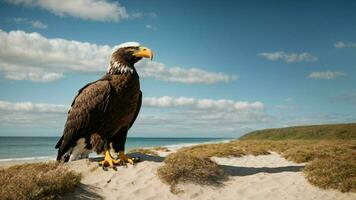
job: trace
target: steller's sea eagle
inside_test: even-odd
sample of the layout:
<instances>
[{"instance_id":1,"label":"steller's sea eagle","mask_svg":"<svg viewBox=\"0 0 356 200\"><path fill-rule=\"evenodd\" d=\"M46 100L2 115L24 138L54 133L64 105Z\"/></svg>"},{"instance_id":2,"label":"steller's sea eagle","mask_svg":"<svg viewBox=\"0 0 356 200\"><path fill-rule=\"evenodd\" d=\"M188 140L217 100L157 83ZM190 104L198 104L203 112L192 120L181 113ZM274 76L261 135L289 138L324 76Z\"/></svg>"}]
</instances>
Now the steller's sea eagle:
<instances>
[{"instance_id":1,"label":"steller's sea eagle","mask_svg":"<svg viewBox=\"0 0 356 200\"><path fill-rule=\"evenodd\" d=\"M104 166L108 166L112 167L116 164L123 162L133 164L133 159L128 158L124 152L126 139L128 131L136 119L140 110L142 99L142 93L140 89L139 77L134 66L135 63L144 57L152 59L153 55L152 51L136 42L128 42L115 47L113 51L107 73L103 77L96 81L89 83L79 90L71 105L64 128L63 135L55 146L58 150L57 160L61 160L65 162L87 157L91 151L105 155L104 160L99 163ZM112 147L118 154L118 160L115 160L110 153Z\"/></svg>"}]
</instances>

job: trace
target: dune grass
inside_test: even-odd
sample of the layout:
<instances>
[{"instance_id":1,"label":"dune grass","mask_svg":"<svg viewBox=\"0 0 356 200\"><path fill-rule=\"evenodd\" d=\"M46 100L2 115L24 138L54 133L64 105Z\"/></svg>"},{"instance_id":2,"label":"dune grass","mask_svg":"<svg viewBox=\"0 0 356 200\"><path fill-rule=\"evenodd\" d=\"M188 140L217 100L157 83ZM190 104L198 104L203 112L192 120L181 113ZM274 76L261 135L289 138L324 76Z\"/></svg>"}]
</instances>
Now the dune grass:
<instances>
[{"instance_id":1,"label":"dune grass","mask_svg":"<svg viewBox=\"0 0 356 200\"><path fill-rule=\"evenodd\" d=\"M356 192L356 140L285 140L281 141L265 140L236 140L227 143L199 145L195 146L182 148L175 153L170 155L166 160L164 166L159 169L159 175L164 182L175 185L181 181L189 180L194 183L201 184L199 177L206 178L203 174L192 172L193 174L187 173L184 169L192 169L197 168L198 159L202 159L206 160L212 157L238 157L246 155L264 155L268 154L272 151L278 153L288 160L298 163L308 162L303 172L310 183L316 186L326 189L336 189L343 192ZM204 170L218 169L217 164L213 162L204 162ZM189 162L184 157L194 158L195 162ZM190 175L194 178L189 179ZM183 166L183 172L181 168Z\"/></svg>"},{"instance_id":2,"label":"dune grass","mask_svg":"<svg viewBox=\"0 0 356 200\"><path fill-rule=\"evenodd\" d=\"M133 149L129 150L129 153L139 153L143 154L150 155L158 156L158 154L155 150L148 148L135 148L137 149Z\"/></svg>"},{"instance_id":3,"label":"dune grass","mask_svg":"<svg viewBox=\"0 0 356 200\"><path fill-rule=\"evenodd\" d=\"M170 152L170 151L167 147L157 146L159 147L154 147L153 150L158 151L166 152Z\"/></svg>"},{"instance_id":4,"label":"dune grass","mask_svg":"<svg viewBox=\"0 0 356 200\"><path fill-rule=\"evenodd\" d=\"M230 156L239 157L246 154L240 148L236 148L234 145L230 145L233 143L220 143L218 144L208 144L185 147L179 150L178 152L188 154L199 157L214 157L212 156L221 157L225 157Z\"/></svg>"},{"instance_id":5,"label":"dune grass","mask_svg":"<svg viewBox=\"0 0 356 200\"><path fill-rule=\"evenodd\" d=\"M49 162L47 163L36 163L17 165L4 169L0 169L0 195L1 199L12 200L52 199L56 199L62 195L73 190L80 183L81 175L69 170L62 165L56 162Z\"/></svg>"},{"instance_id":6,"label":"dune grass","mask_svg":"<svg viewBox=\"0 0 356 200\"><path fill-rule=\"evenodd\" d=\"M179 182L191 182L204 185L219 185L226 177L223 171L219 166L219 165L207 157L199 157L188 153L180 152L171 154L165 159L165 165L158 169L158 174L161 179L165 182L171 185L171 192L175 193L179 192L176 187Z\"/></svg>"},{"instance_id":7,"label":"dune grass","mask_svg":"<svg viewBox=\"0 0 356 200\"><path fill-rule=\"evenodd\" d=\"M149 155L157 156L159 155L158 153L159 151L164 152L170 152L170 150L168 148L159 146L158 147L148 148L138 148L132 149L128 152L131 153L139 153Z\"/></svg>"},{"instance_id":8,"label":"dune grass","mask_svg":"<svg viewBox=\"0 0 356 200\"><path fill-rule=\"evenodd\" d=\"M312 184L321 188L326 189L336 189L342 192L356 192L356 155L350 156L340 156L313 160L310 164L306 165L304 171L306 179Z\"/></svg>"}]
</instances>

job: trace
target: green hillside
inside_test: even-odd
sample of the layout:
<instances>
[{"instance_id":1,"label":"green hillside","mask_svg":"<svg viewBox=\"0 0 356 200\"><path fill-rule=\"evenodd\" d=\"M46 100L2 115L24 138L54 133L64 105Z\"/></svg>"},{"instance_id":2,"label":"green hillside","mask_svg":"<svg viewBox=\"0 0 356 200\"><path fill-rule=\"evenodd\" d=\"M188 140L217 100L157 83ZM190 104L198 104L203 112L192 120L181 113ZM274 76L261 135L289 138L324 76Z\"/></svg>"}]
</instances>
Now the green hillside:
<instances>
[{"instance_id":1,"label":"green hillside","mask_svg":"<svg viewBox=\"0 0 356 200\"><path fill-rule=\"evenodd\" d=\"M245 140L251 139L258 140L281 140L292 139L297 140L299 139L308 140L327 139L325 140L342 139L356 139L356 123L352 123L348 124L336 124L320 125L302 126L282 128L269 129L254 131L244 135L238 139Z\"/></svg>"}]
</instances>

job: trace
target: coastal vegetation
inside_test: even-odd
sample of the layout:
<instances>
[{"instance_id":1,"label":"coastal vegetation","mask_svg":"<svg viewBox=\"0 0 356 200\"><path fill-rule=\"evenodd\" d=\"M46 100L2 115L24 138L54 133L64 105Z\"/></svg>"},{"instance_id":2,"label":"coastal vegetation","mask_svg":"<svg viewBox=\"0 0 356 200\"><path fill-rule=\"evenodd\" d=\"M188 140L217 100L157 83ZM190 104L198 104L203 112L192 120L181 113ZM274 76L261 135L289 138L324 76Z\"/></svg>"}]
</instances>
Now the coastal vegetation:
<instances>
[{"instance_id":1,"label":"coastal vegetation","mask_svg":"<svg viewBox=\"0 0 356 200\"><path fill-rule=\"evenodd\" d=\"M223 143L209 144L204 144L180 148L175 152L169 154L164 160L164 164L158 168L157 174L161 181L170 185L172 193L180 193L178 185L185 182L219 187L229 180L229 174L223 166L214 161L214 157L240 157L248 155L267 155L275 152L292 162L305 164L305 168L301 169L307 181L313 185L323 189L334 189L344 192L356 192L356 149L355 124L345 124L341 125L331 125L296 127L264 130L247 134L240 139ZM80 183L81 175L69 169L64 165L57 162L43 162L17 165L6 168L0 169L0 199L18 199L22 200L33 199L57 199L74 190ZM143 148L130 150L131 153L135 152L159 157L159 152L171 152L167 147L156 147L154 148ZM303 131L309 133L304 135Z\"/></svg>"},{"instance_id":2,"label":"coastal vegetation","mask_svg":"<svg viewBox=\"0 0 356 200\"><path fill-rule=\"evenodd\" d=\"M16 165L4 169L0 169L0 195L1 199L12 200L21 200L44 199L48 200L53 199L57 199L64 194L74 190L75 187L79 185L81 179L81 175L69 170L64 166L56 162L41 163L35 163Z\"/></svg>"},{"instance_id":3,"label":"coastal vegetation","mask_svg":"<svg viewBox=\"0 0 356 200\"><path fill-rule=\"evenodd\" d=\"M244 135L239 139L243 140L247 139L252 140L250 139L261 140L284 140L288 139L299 140L320 140L318 139L329 140L351 139L356 140L356 123L349 123L347 124L335 124L319 125L301 126L281 128L270 129L258 130Z\"/></svg>"},{"instance_id":4,"label":"coastal vegetation","mask_svg":"<svg viewBox=\"0 0 356 200\"><path fill-rule=\"evenodd\" d=\"M335 189L344 192L356 192L356 124L345 124L343 125L332 125L296 127L284 129L273 129L254 132L241 137L241 140L234 140L227 143L207 144L188 147L183 148L172 154L165 159L165 165L158 170L158 174L161 179L175 188L179 182L191 182L199 184L216 183L220 182L226 176L218 164L210 159L212 157L239 157L247 155L266 155L272 152L276 152L288 160L297 163L306 163L303 173L308 181L315 186L325 189ZM206 173L211 173L216 175L216 177L206 176ZM196 168L204 162L204 167ZM302 131L306 131L305 135Z\"/></svg>"},{"instance_id":5,"label":"coastal vegetation","mask_svg":"<svg viewBox=\"0 0 356 200\"><path fill-rule=\"evenodd\" d=\"M158 152L170 152L170 151L167 147L159 146L158 147L148 148L137 148L129 150L129 153L139 153L143 154L150 155L158 156Z\"/></svg>"},{"instance_id":6,"label":"coastal vegetation","mask_svg":"<svg viewBox=\"0 0 356 200\"><path fill-rule=\"evenodd\" d=\"M154 150L150 148L137 148L129 150L129 153L139 153L143 154L150 155L158 156L158 153Z\"/></svg>"},{"instance_id":7,"label":"coastal vegetation","mask_svg":"<svg viewBox=\"0 0 356 200\"><path fill-rule=\"evenodd\" d=\"M158 174L161 179L165 182L171 185L171 191L174 193L178 193L179 191L176 186L180 182L191 182L204 185L220 185L223 180L227 178L223 171L219 166L219 165L207 157L199 157L193 154L185 153L181 152L179 153L173 153L168 156L165 160L165 165L158 169Z\"/></svg>"}]
</instances>

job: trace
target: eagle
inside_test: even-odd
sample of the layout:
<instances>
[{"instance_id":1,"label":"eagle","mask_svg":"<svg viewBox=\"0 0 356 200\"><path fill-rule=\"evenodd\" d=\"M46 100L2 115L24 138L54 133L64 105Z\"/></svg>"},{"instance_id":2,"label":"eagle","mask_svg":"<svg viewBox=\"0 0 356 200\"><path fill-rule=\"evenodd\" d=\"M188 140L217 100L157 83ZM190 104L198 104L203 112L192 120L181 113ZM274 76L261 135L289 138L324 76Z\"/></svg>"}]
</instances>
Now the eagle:
<instances>
[{"instance_id":1,"label":"eagle","mask_svg":"<svg viewBox=\"0 0 356 200\"><path fill-rule=\"evenodd\" d=\"M99 163L104 166L114 167L115 164L124 163L134 164L134 160L125 155L125 144L128 132L134 123L139 113L142 102L142 94L140 87L139 76L134 66L134 64L143 58L153 59L153 53L149 48L142 46L136 42L127 42L114 47L107 72L104 76L97 80L87 84L79 90L72 103L68 113L62 137L59 140L55 147L58 151L57 160L66 162L84 158L88 158L89 153L93 151L99 154L104 154L104 160ZM114 159L110 153L112 149L118 154L118 160Z\"/></svg>"}]
</instances>

